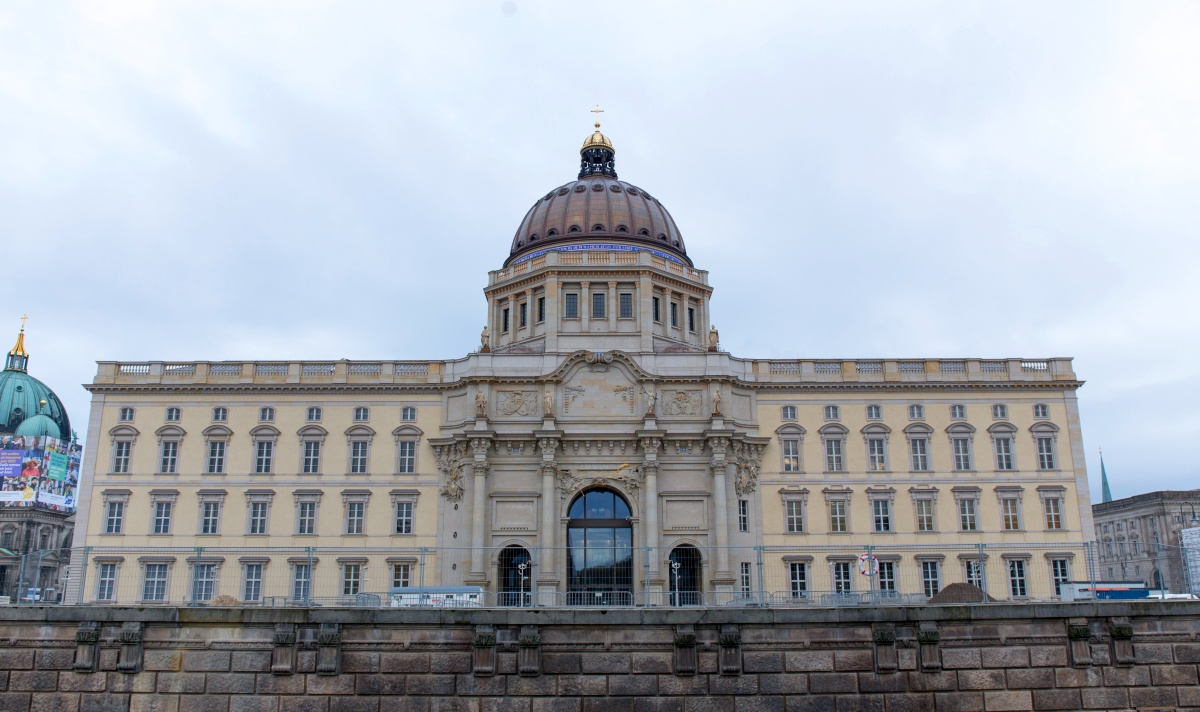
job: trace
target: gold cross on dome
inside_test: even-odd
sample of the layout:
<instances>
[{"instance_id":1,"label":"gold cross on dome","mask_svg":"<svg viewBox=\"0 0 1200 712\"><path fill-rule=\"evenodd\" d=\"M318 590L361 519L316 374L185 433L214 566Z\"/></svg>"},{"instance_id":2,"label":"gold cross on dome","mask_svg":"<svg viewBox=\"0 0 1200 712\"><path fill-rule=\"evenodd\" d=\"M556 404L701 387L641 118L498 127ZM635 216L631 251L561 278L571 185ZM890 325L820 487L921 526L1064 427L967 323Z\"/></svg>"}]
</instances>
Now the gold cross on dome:
<instances>
[{"instance_id":1,"label":"gold cross on dome","mask_svg":"<svg viewBox=\"0 0 1200 712\"><path fill-rule=\"evenodd\" d=\"M604 110L600 109L597 103L595 110L590 110L591 113L595 114L595 126L597 129L600 127L599 114L604 112Z\"/></svg>"},{"instance_id":2,"label":"gold cross on dome","mask_svg":"<svg viewBox=\"0 0 1200 712\"><path fill-rule=\"evenodd\" d=\"M22 315L21 320L21 331L23 331L25 327L25 324L27 319L27 315Z\"/></svg>"}]
</instances>

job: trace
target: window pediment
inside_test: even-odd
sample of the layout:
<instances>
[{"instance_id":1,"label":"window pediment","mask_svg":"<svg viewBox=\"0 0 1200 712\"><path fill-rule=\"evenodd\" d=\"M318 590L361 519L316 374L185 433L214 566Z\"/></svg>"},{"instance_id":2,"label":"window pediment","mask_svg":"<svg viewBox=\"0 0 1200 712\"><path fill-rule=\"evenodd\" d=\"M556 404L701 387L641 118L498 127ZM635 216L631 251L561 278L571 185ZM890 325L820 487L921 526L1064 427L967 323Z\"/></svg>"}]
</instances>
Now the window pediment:
<instances>
[{"instance_id":1,"label":"window pediment","mask_svg":"<svg viewBox=\"0 0 1200 712\"><path fill-rule=\"evenodd\" d=\"M326 429L318 425L310 424L300 428L297 432L297 435L303 438L323 438L329 433Z\"/></svg>"},{"instance_id":2,"label":"window pediment","mask_svg":"<svg viewBox=\"0 0 1200 712\"><path fill-rule=\"evenodd\" d=\"M838 423L829 423L820 428L819 432L822 436L831 437L840 437L844 436L848 433L848 429L844 426Z\"/></svg>"},{"instance_id":3,"label":"window pediment","mask_svg":"<svg viewBox=\"0 0 1200 712\"><path fill-rule=\"evenodd\" d=\"M1051 435L1055 434L1059 431L1059 427L1049 422L1038 422L1030 427L1030 431L1036 434Z\"/></svg>"},{"instance_id":4,"label":"window pediment","mask_svg":"<svg viewBox=\"0 0 1200 712\"><path fill-rule=\"evenodd\" d=\"M181 427L174 425L164 425L155 431L156 435L161 439L181 439L187 434Z\"/></svg>"},{"instance_id":5,"label":"window pediment","mask_svg":"<svg viewBox=\"0 0 1200 712\"><path fill-rule=\"evenodd\" d=\"M359 424L348 428L345 432L345 436L352 438L356 437L363 438L372 438L376 433L376 431L368 426Z\"/></svg>"},{"instance_id":6,"label":"window pediment","mask_svg":"<svg viewBox=\"0 0 1200 712\"><path fill-rule=\"evenodd\" d=\"M1017 428L1010 423L1006 422L997 422L988 427L988 432L994 435L1010 435L1017 432Z\"/></svg>"},{"instance_id":7,"label":"window pediment","mask_svg":"<svg viewBox=\"0 0 1200 712\"><path fill-rule=\"evenodd\" d=\"M423 435L423 431L414 425L406 424L398 427L392 431L393 436L398 439L405 438L419 438Z\"/></svg>"},{"instance_id":8,"label":"window pediment","mask_svg":"<svg viewBox=\"0 0 1200 712\"><path fill-rule=\"evenodd\" d=\"M805 428L795 423L786 423L775 430L776 434L781 438L797 438L802 440L806 432Z\"/></svg>"},{"instance_id":9,"label":"window pediment","mask_svg":"<svg viewBox=\"0 0 1200 712\"><path fill-rule=\"evenodd\" d=\"M281 431L270 425L262 424L250 430L250 434L257 439L261 439L272 440L277 438L281 433Z\"/></svg>"},{"instance_id":10,"label":"window pediment","mask_svg":"<svg viewBox=\"0 0 1200 712\"><path fill-rule=\"evenodd\" d=\"M971 435L976 432L976 428L968 423L962 422L958 422L952 424L946 428L946 432L952 435L956 434L965 435Z\"/></svg>"},{"instance_id":11,"label":"window pediment","mask_svg":"<svg viewBox=\"0 0 1200 712\"><path fill-rule=\"evenodd\" d=\"M113 427L109 432L110 436L114 438L135 438L141 433L137 429L129 425L124 424Z\"/></svg>"},{"instance_id":12,"label":"window pediment","mask_svg":"<svg viewBox=\"0 0 1200 712\"><path fill-rule=\"evenodd\" d=\"M861 429L861 433L865 435L890 435L892 429L883 423L872 423L865 426Z\"/></svg>"},{"instance_id":13,"label":"window pediment","mask_svg":"<svg viewBox=\"0 0 1200 712\"><path fill-rule=\"evenodd\" d=\"M933 428L924 423L912 423L904 428L903 430L909 437L919 437L928 436L933 433Z\"/></svg>"},{"instance_id":14,"label":"window pediment","mask_svg":"<svg viewBox=\"0 0 1200 712\"><path fill-rule=\"evenodd\" d=\"M233 433L231 429L223 425L212 425L202 431L206 438L211 439L227 439L231 437Z\"/></svg>"}]
</instances>

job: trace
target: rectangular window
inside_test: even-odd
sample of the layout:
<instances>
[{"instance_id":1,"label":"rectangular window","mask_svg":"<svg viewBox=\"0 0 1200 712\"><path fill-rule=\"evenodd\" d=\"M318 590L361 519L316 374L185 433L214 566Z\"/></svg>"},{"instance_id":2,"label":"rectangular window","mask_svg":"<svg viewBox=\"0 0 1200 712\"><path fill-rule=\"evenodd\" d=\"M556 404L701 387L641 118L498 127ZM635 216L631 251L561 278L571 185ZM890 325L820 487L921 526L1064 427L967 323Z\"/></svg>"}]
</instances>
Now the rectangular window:
<instances>
[{"instance_id":1,"label":"rectangular window","mask_svg":"<svg viewBox=\"0 0 1200 712\"><path fill-rule=\"evenodd\" d=\"M621 293L619 296L619 318L626 319L633 318L633 297L632 293Z\"/></svg>"},{"instance_id":2,"label":"rectangular window","mask_svg":"<svg viewBox=\"0 0 1200 712\"><path fill-rule=\"evenodd\" d=\"M510 309L505 307L502 311L502 325L501 332L504 333L508 332L510 327Z\"/></svg>"},{"instance_id":3,"label":"rectangular window","mask_svg":"<svg viewBox=\"0 0 1200 712\"><path fill-rule=\"evenodd\" d=\"M868 452L868 470L877 472L886 470L886 453L885 440L882 438L870 438L867 440Z\"/></svg>"},{"instance_id":4,"label":"rectangular window","mask_svg":"<svg viewBox=\"0 0 1200 712\"><path fill-rule=\"evenodd\" d=\"M738 502L738 528L739 532L748 532L749 524L749 511L748 500L740 499Z\"/></svg>"},{"instance_id":5,"label":"rectangular window","mask_svg":"<svg viewBox=\"0 0 1200 712\"><path fill-rule=\"evenodd\" d=\"M977 513L976 500L971 498L959 499L960 529L963 531L977 531Z\"/></svg>"},{"instance_id":6,"label":"rectangular window","mask_svg":"<svg viewBox=\"0 0 1200 712\"><path fill-rule=\"evenodd\" d=\"M397 443L398 447L398 472L401 474L411 474L415 472L415 442L411 441L401 441Z\"/></svg>"},{"instance_id":7,"label":"rectangular window","mask_svg":"<svg viewBox=\"0 0 1200 712\"><path fill-rule=\"evenodd\" d=\"M579 318L578 294L572 293L567 293L565 296L565 309L564 318L573 319Z\"/></svg>"},{"instance_id":8,"label":"rectangular window","mask_svg":"<svg viewBox=\"0 0 1200 712\"><path fill-rule=\"evenodd\" d=\"M266 474L272 472L273 447L274 443L271 441L257 441L256 446L255 472L259 474Z\"/></svg>"},{"instance_id":9,"label":"rectangular window","mask_svg":"<svg viewBox=\"0 0 1200 712\"><path fill-rule=\"evenodd\" d=\"M1038 437L1037 441L1039 461L1039 469L1046 470L1053 470L1055 465L1053 447L1053 438L1049 437Z\"/></svg>"},{"instance_id":10,"label":"rectangular window","mask_svg":"<svg viewBox=\"0 0 1200 712\"><path fill-rule=\"evenodd\" d=\"M144 581L142 601L165 601L167 590L168 564L146 564L144 570Z\"/></svg>"},{"instance_id":11,"label":"rectangular window","mask_svg":"<svg viewBox=\"0 0 1200 712\"><path fill-rule=\"evenodd\" d=\"M1069 573L1068 560L1064 559L1053 559L1051 562L1051 573L1054 586L1055 595L1060 597L1062 585L1068 583L1070 579ZM1135 574L1139 572L1135 571Z\"/></svg>"},{"instance_id":12,"label":"rectangular window","mask_svg":"<svg viewBox=\"0 0 1200 712\"><path fill-rule=\"evenodd\" d=\"M1044 507L1046 519L1046 529L1051 530L1062 530L1062 521L1061 500L1057 498L1048 498L1044 500Z\"/></svg>"},{"instance_id":13,"label":"rectangular window","mask_svg":"<svg viewBox=\"0 0 1200 712\"><path fill-rule=\"evenodd\" d=\"M345 533L348 535L359 535L363 534L365 515L365 502L348 502L347 507Z\"/></svg>"},{"instance_id":14,"label":"rectangular window","mask_svg":"<svg viewBox=\"0 0 1200 712\"><path fill-rule=\"evenodd\" d=\"M866 416L868 420L878 420L882 419L882 410L880 405L868 405L866 409Z\"/></svg>"},{"instance_id":15,"label":"rectangular window","mask_svg":"<svg viewBox=\"0 0 1200 712\"><path fill-rule=\"evenodd\" d=\"M916 507L917 530L921 532L930 532L935 531L934 512L934 501L929 499L920 499L915 501Z\"/></svg>"},{"instance_id":16,"label":"rectangular window","mask_svg":"<svg viewBox=\"0 0 1200 712\"><path fill-rule=\"evenodd\" d=\"M518 308L519 320L519 325L523 328L527 326L527 303L525 302L520 303Z\"/></svg>"},{"instance_id":17,"label":"rectangular window","mask_svg":"<svg viewBox=\"0 0 1200 712\"><path fill-rule=\"evenodd\" d=\"M168 422L179 422L181 418L181 409L177 407L167 407L165 419Z\"/></svg>"},{"instance_id":18,"label":"rectangular window","mask_svg":"<svg viewBox=\"0 0 1200 712\"><path fill-rule=\"evenodd\" d=\"M319 407L308 407L306 411L306 422L320 422L322 419L322 409Z\"/></svg>"},{"instance_id":19,"label":"rectangular window","mask_svg":"<svg viewBox=\"0 0 1200 712\"><path fill-rule=\"evenodd\" d=\"M993 418L996 419L1007 419L1007 406L1003 404L996 404L992 406Z\"/></svg>"},{"instance_id":20,"label":"rectangular window","mask_svg":"<svg viewBox=\"0 0 1200 712\"><path fill-rule=\"evenodd\" d=\"M688 331L693 333L696 331L695 318L695 309L690 306L687 310L688 327Z\"/></svg>"},{"instance_id":21,"label":"rectangular window","mask_svg":"<svg viewBox=\"0 0 1200 712\"><path fill-rule=\"evenodd\" d=\"M260 422L270 422L274 420L275 410L273 407L260 407L259 418Z\"/></svg>"},{"instance_id":22,"label":"rectangular window","mask_svg":"<svg viewBox=\"0 0 1200 712\"><path fill-rule=\"evenodd\" d=\"M215 594L217 579L217 565L196 563L193 568L193 583L191 600L201 602L211 600Z\"/></svg>"},{"instance_id":23,"label":"rectangular window","mask_svg":"<svg viewBox=\"0 0 1200 712\"><path fill-rule=\"evenodd\" d=\"M931 597L937 594L940 589L939 563L935 561L921 561L923 593L927 597Z\"/></svg>"},{"instance_id":24,"label":"rectangular window","mask_svg":"<svg viewBox=\"0 0 1200 712\"><path fill-rule=\"evenodd\" d=\"M873 515L874 531L883 533L891 531L890 510L890 501L881 499L877 499L872 501L873 509Z\"/></svg>"},{"instance_id":25,"label":"rectangular window","mask_svg":"<svg viewBox=\"0 0 1200 712\"><path fill-rule=\"evenodd\" d=\"M360 589L362 577L362 569L361 564L345 564L343 567L343 578L342 595L346 596L358 594Z\"/></svg>"},{"instance_id":26,"label":"rectangular window","mask_svg":"<svg viewBox=\"0 0 1200 712\"><path fill-rule=\"evenodd\" d=\"M413 502L397 502L395 506L395 521L394 534L413 534Z\"/></svg>"},{"instance_id":27,"label":"rectangular window","mask_svg":"<svg viewBox=\"0 0 1200 712\"><path fill-rule=\"evenodd\" d=\"M262 535L267 534L267 521L269 504L266 502L250 502L250 511L248 533L254 535Z\"/></svg>"},{"instance_id":28,"label":"rectangular window","mask_svg":"<svg viewBox=\"0 0 1200 712\"><path fill-rule=\"evenodd\" d=\"M824 418L827 420L838 420L840 417L840 410L838 406L834 405L828 405L824 407Z\"/></svg>"},{"instance_id":29,"label":"rectangular window","mask_svg":"<svg viewBox=\"0 0 1200 712\"><path fill-rule=\"evenodd\" d=\"M411 564L394 564L392 567L392 587L411 587Z\"/></svg>"},{"instance_id":30,"label":"rectangular window","mask_svg":"<svg viewBox=\"0 0 1200 712\"><path fill-rule=\"evenodd\" d=\"M105 534L120 534L123 530L124 502L118 501L109 501L107 507Z\"/></svg>"},{"instance_id":31,"label":"rectangular window","mask_svg":"<svg viewBox=\"0 0 1200 712\"><path fill-rule=\"evenodd\" d=\"M909 418L913 420L920 420L924 418L924 409L923 405L914 404L909 406L908 410Z\"/></svg>"},{"instance_id":32,"label":"rectangular window","mask_svg":"<svg viewBox=\"0 0 1200 712\"><path fill-rule=\"evenodd\" d=\"M807 591L807 568L806 563L800 562L791 562L789 565L789 585L791 596L793 599L805 598Z\"/></svg>"},{"instance_id":33,"label":"rectangular window","mask_svg":"<svg viewBox=\"0 0 1200 712\"><path fill-rule=\"evenodd\" d=\"M310 535L315 534L315 527L317 507L317 502L300 502L298 505L297 528L297 534L302 535Z\"/></svg>"},{"instance_id":34,"label":"rectangular window","mask_svg":"<svg viewBox=\"0 0 1200 712\"><path fill-rule=\"evenodd\" d=\"M800 451L799 444L799 440L791 439L786 439L782 441L783 455L783 472L800 472L800 461L799 457Z\"/></svg>"},{"instance_id":35,"label":"rectangular window","mask_svg":"<svg viewBox=\"0 0 1200 712\"><path fill-rule=\"evenodd\" d=\"M257 602L262 600L263 564L259 563L246 563L244 569L243 602Z\"/></svg>"},{"instance_id":36,"label":"rectangular window","mask_svg":"<svg viewBox=\"0 0 1200 712\"><path fill-rule=\"evenodd\" d=\"M367 422L369 419L369 408L365 407L355 407L353 413L353 418L355 422Z\"/></svg>"},{"instance_id":37,"label":"rectangular window","mask_svg":"<svg viewBox=\"0 0 1200 712\"><path fill-rule=\"evenodd\" d=\"M1042 419L1049 417L1049 410L1048 405L1044 404L1036 404L1034 407L1034 414L1035 418Z\"/></svg>"},{"instance_id":38,"label":"rectangular window","mask_svg":"<svg viewBox=\"0 0 1200 712\"><path fill-rule=\"evenodd\" d=\"M966 584L967 583L981 589L983 585L982 567L980 560L968 560L964 562Z\"/></svg>"},{"instance_id":39,"label":"rectangular window","mask_svg":"<svg viewBox=\"0 0 1200 712\"><path fill-rule=\"evenodd\" d=\"M960 471L967 471L971 470L970 442L968 438L956 438L952 439L954 463L954 469Z\"/></svg>"},{"instance_id":40,"label":"rectangular window","mask_svg":"<svg viewBox=\"0 0 1200 712\"><path fill-rule=\"evenodd\" d=\"M350 470L352 474L364 474L368 472L367 464L368 460L367 456L369 443L365 441L355 441L351 443L351 466Z\"/></svg>"},{"instance_id":41,"label":"rectangular window","mask_svg":"<svg viewBox=\"0 0 1200 712\"><path fill-rule=\"evenodd\" d=\"M842 459L842 440L837 438L825 439L826 470L830 472L838 472L842 471L843 462Z\"/></svg>"},{"instance_id":42,"label":"rectangular window","mask_svg":"<svg viewBox=\"0 0 1200 712\"><path fill-rule=\"evenodd\" d=\"M750 562L741 562L740 569L741 594L743 598L748 598L752 590L752 570Z\"/></svg>"},{"instance_id":43,"label":"rectangular window","mask_svg":"<svg viewBox=\"0 0 1200 712\"><path fill-rule=\"evenodd\" d=\"M795 421L797 418L797 410L795 406L789 406L783 406L781 410L781 418L786 421Z\"/></svg>"},{"instance_id":44,"label":"rectangular window","mask_svg":"<svg viewBox=\"0 0 1200 712\"><path fill-rule=\"evenodd\" d=\"M417 418L416 414L417 412L416 407L403 407L401 410L401 420L404 422L415 422Z\"/></svg>"},{"instance_id":45,"label":"rectangular window","mask_svg":"<svg viewBox=\"0 0 1200 712\"><path fill-rule=\"evenodd\" d=\"M115 600L115 590L117 575L117 564L113 563L104 563L99 566L96 599L98 601L110 601Z\"/></svg>"},{"instance_id":46,"label":"rectangular window","mask_svg":"<svg viewBox=\"0 0 1200 712\"><path fill-rule=\"evenodd\" d=\"M829 502L831 522L830 523L830 531L837 533L844 533L848 531L847 511L847 502L844 500L832 500Z\"/></svg>"},{"instance_id":47,"label":"rectangular window","mask_svg":"<svg viewBox=\"0 0 1200 712\"><path fill-rule=\"evenodd\" d=\"M673 327L679 327L678 314L678 304L674 302L670 302L670 325Z\"/></svg>"},{"instance_id":48,"label":"rectangular window","mask_svg":"<svg viewBox=\"0 0 1200 712\"><path fill-rule=\"evenodd\" d=\"M129 441L118 441L114 443L113 470L113 474L129 474L131 449L132 443Z\"/></svg>"},{"instance_id":49,"label":"rectangular window","mask_svg":"<svg viewBox=\"0 0 1200 712\"><path fill-rule=\"evenodd\" d=\"M1015 498L1002 498L1001 504L1003 529L1007 531L1016 531L1020 530L1019 508L1019 501Z\"/></svg>"},{"instance_id":50,"label":"rectangular window","mask_svg":"<svg viewBox=\"0 0 1200 712\"><path fill-rule=\"evenodd\" d=\"M591 317L595 319L601 319L606 318L605 306L605 294L600 292L592 293L592 310Z\"/></svg>"},{"instance_id":51,"label":"rectangular window","mask_svg":"<svg viewBox=\"0 0 1200 712\"><path fill-rule=\"evenodd\" d=\"M994 439L996 458L996 470L1013 470L1012 442L1011 438L1005 437L999 437Z\"/></svg>"},{"instance_id":52,"label":"rectangular window","mask_svg":"<svg viewBox=\"0 0 1200 712\"><path fill-rule=\"evenodd\" d=\"M951 405L951 418L957 420L961 420L966 418L965 409L965 405Z\"/></svg>"},{"instance_id":53,"label":"rectangular window","mask_svg":"<svg viewBox=\"0 0 1200 712\"><path fill-rule=\"evenodd\" d=\"M315 474L319 473L320 462L321 442L317 441L305 441L303 444L304 448L302 468L302 472L306 474Z\"/></svg>"},{"instance_id":54,"label":"rectangular window","mask_svg":"<svg viewBox=\"0 0 1200 712\"><path fill-rule=\"evenodd\" d=\"M910 442L911 464L913 471L928 471L929 467L928 448L928 440L925 438L912 438Z\"/></svg>"},{"instance_id":55,"label":"rectangular window","mask_svg":"<svg viewBox=\"0 0 1200 712\"><path fill-rule=\"evenodd\" d=\"M311 568L307 563L303 564L298 563L293 566L293 579L292 596L293 600L300 601L308 600L311 589Z\"/></svg>"},{"instance_id":56,"label":"rectangular window","mask_svg":"<svg viewBox=\"0 0 1200 712\"><path fill-rule=\"evenodd\" d=\"M852 578L851 577L851 568L852 564L849 562L835 562L833 565L834 590L839 593L851 591Z\"/></svg>"},{"instance_id":57,"label":"rectangular window","mask_svg":"<svg viewBox=\"0 0 1200 712\"><path fill-rule=\"evenodd\" d=\"M210 502L202 503L200 534L209 535L214 535L219 533L219 525L221 502Z\"/></svg>"},{"instance_id":58,"label":"rectangular window","mask_svg":"<svg viewBox=\"0 0 1200 712\"><path fill-rule=\"evenodd\" d=\"M178 455L178 449L179 443L176 441L162 441L161 448L160 473L167 474L174 474L176 471Z\"/></svg>"},{"instance_id":59,"label":"rectangular window","mask_svg":"<svg viewBox=\"0 0 1200 712\"><path fill-rule=\"evenodd\" d=\"M155 503L154 507L153 528L153 533L161 535L170 533L171 518L172 510L172 503L168 501L160 501Z\"/></svg>"},{"instance_id":60,"label":"rectangular window","mask_svg":"<svg viewBox=\"0 0 1200 712\"><path fill-rule=\"evenodd\" d=\"M225 453L226 441L215 440L209 442L207 465L207 474L224 474Z\"/></svg>"},{"instance_id":61,"label":"rectangular window","mask_svg":"<svg viewBox=\"0 0 1200 712\"><path fill-rule=\"evenodd\" d=\"M118 418L120 422L132 422L134 419L134 409L130 407L123 407L119 409Z\"/></svg>"},{"instance_id":62,"label":"rectangular window","mask_svg":"<svg viewBox=\"0 0 1200 712\"><path fill-rule=\"evenodd\" d=\"M798 500L790 500L785 502L786 508L786 531L789 533L800 533L804 532L803 510L803 502Z\"/></svg>"},{"instance_id":63,"label":"rectangular window","mask_svg":"<svg viewBox=\"0 0 1200 712\"><path fill-rule=\"evenodd\" d=\"M652 318L654 322L661 322L660 303L660 297L652 297Z\"/></svg>"},{"instance_id":64,"label":"rectangular window","mask_svg":"<svg viewBox=\"0 0 1200 712\"><path fill-rule=\"evenodd\" d=\"M879 561L878 566L877 583L879 591L895 591L895 564L891 561Z\"/></svg>"},{"instance_id":65,"label":"rectangular window","mask_svg":"<svg viewBox=\"0 0 1200 712\"><path fill-rule=\"evenodd\" d=\"M1010 592L1012 597L1017 598L1027 596L1027 585L1025 567L1025 561L1016 559L1009 561Z\"/></svg>"},{"instance_id":66,"label":"rectangular window","mask_svg":"<svg viewBox=\"0 0 1200 712\"><path fill-rule=\"evenodd\" d=\"M536 302L537 306L536 319L538 323L545 322L545 297L539 297Z\"/></svg>"}]
</instances>

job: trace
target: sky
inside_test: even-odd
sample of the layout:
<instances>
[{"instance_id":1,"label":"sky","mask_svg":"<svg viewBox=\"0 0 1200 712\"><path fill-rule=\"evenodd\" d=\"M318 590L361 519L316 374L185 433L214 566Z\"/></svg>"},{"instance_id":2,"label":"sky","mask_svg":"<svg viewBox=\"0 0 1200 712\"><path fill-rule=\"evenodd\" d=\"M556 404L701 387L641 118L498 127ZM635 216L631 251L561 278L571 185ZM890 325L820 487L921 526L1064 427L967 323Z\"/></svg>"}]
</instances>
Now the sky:
<instances>
[{"instance_id":1,"label":"sky","mask_svg":"<svg viewBox=\"0 0 1200 712\"><path fill-rule=\"evenodd\" d=\"M0 302L0 338L13 339L26 312L31 373L57 391L82 434L97 360L451 359L473 350L485 318L486 273L503 265L516 225L538 197L573 178L598 103L621 178L648 189L671 210L697 266L711 271L713 320L732 354L753 358L1074 357L1093 497L1098 501L1101 447L1115 496L1200 486L1194 448L1200 439L1200 282L1200 71L1200 3L1075 2L572 2L30 2L0 3L0 239L8 278Z\"/></svg>"}]
</instances>

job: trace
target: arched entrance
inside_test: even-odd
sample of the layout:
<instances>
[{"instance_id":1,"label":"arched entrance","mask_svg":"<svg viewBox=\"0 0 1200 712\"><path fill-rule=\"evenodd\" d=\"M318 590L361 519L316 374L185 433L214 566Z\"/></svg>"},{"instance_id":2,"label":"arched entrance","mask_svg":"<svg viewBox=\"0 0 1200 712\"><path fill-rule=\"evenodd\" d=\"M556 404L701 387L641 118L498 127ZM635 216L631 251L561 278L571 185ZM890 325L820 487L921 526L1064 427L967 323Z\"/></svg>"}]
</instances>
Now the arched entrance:
<instances>
[{"instance_id":1,"label":"arched entrance","mask_svg":"<svg viewBox=\"0 0 1200 712\"><path fill-rule=\"evenodd\" d=\"M631 605L633 601L633 562L631 513L628 503L615 491L607 489L595 489L579 494L569 507L567 531L568 560L567 605Z\"/></svg>"},{"instance_id":2,"label":"arched entrance","mask_svg":"<svg viewBox=\"0 0 1200 712\"><path fill-rule=\"evenodd\" d=\"M498 560L498 577L499 589L497 602L499 606L532 606L532 562L528 549L515 545L510 545L501 550Z\"/></svg>"},{"instance_id":3,"label":"arched entrance","mask_svg":"<svg viewBox=\"0 0 1200 712\"><path fill-rule=\"evenodd\" d=\"M699 550L692 545L684 544L673 549L669 557L670 597L671 605L680 606L697 606L702 604L701 582L702 572L702 562Z\"/></svg>"}]
</instances>

